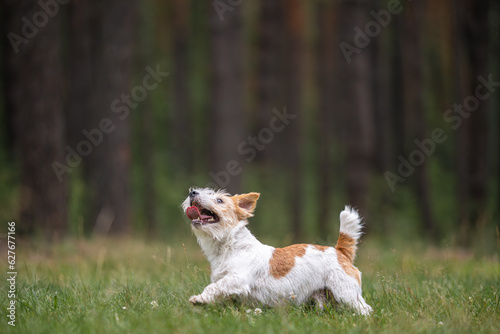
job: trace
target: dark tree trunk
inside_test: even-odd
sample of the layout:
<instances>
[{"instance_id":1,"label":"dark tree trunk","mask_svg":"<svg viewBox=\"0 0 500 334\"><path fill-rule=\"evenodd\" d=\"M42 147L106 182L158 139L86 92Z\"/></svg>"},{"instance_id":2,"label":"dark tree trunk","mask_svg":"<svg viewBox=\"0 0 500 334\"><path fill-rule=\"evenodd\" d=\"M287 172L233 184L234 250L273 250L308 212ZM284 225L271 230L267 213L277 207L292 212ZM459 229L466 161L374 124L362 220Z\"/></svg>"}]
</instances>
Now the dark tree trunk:
<instances>
[{"instance_id":1,"label":"dark tree trunk","mask_svg":"<svg viewBox=\"0 0 500 334\"><path fill-rule=\"evenodd\" d=\"M488 101L480 102L478 109L473 112L470 118L470 145L471 149L468 161L470 177L470 182L468 191L470 195L471 203L469 214L469 221L476 226L484 222L486 212L488 171L488 139L489 135L488 126ZM465 3L467 16L466 27L466 39L468 47L468 61L470 65L470 71L467 79L468 83L468 87L467 95L473 95L478 84L478 76L488 79L488 72L487 66L488 62L489 30L488 22L487 18L489 14L489 1L486 0L481 2L470 0Z\"/></svg>"},{"instance_id":2,"label":"dark tree trunk","mask_svg":"<svg viewBox=\"0 0 500 334\"><path fill-rule=\"evenodd\" d=\"M69 89L66 113L66 132L67 142L70 147L76 148L77 143L82 139L82 131L85 124L89 124L88 117L91 107L91 103L90 105L93 74L95 71L92 50L94 50L92 28L92 21L94 12L92 2L84 0L77 0L69 2L69 64L68 68L69 82Z\"/></svg>"},{"instance_id":3,"label":"dark tree trunk","mask_svg":"<svg viewBox=\"0 0 500 334\"><path fill-rule=\"evenodd\" d=\"M470 232L469 224L467 220L467 208L469 200L469 196L467 189L469 182L469 176L467 172L467 157L469 154L469 122L463 122L457 130L456 154L457 166L457 179L456 183L457 193L457 210L460 229L459 236L459 242L464 245L468 243L467 239ZM463 97L462 95L465 90L464 79L467 76L464 70L465 56L463 50L465 46L463 35L463 21L465 16L463 7L459 2L454 2L454 53L455 57L454 60L455 78L454 82L455 90L455 101L460 101Z\"/></svg>"},{"instance_id":4,"label":"dark tree trunk","mask_svg":"<svg viewBox=\"0 0 500 334\"><path fill-rule=\"evenodd\" d=\"M282 80L283 70L283 54L284 14L281 0L260 0L259 7L258 41L257 68L258 75L257 82L257 99L258 103L257 128L259 130L269 126L269 122L273 115L272 111L274 107L280 109L283 105L283 84ZM273 145L259 152L256 158L265 163L272 159L278 145Z\"/></svg>"},{"instance_id":5,"label":"dark tree trunk","mask_svg":"<svg viewBox=\"0 0 500 334\"><path fill-rule=\"evenodd\" d=\"M318 228L320 235L325 236L331 231L331 209L333 206L332 200L331 185L334 173L333 158L332 153L333 139L332 128L334 128L333 114L336 112L334 95L335 79L335 75L334 71L336 38L335 26L336 16L334 3L328 2L318 2L317 7L317 14L319 26L318 45L317 56L318 54L317 69L319 100L319 113L316 126L317 130L318 162Z\"/></svg>"},{"instance_id":6,"label":"dark tree trunk","mask_svg":"<svg viewBox=\"0 0 500 334\"><path fill-rule=\"evenodd\" d=\"M374 73L372 80L372 89L374 97L374 117L376 132L376 148L377 153L374 161L379 173L383 173L392 168L391 160L394 156L393 145L393 133L391 123L391 115L393 112L391 103L393 94L393 87L391 87L391 74L394 69L394 65L390 56L394 47L389 31L374 39L374 49L371 55L371 63ZM377 6L374 10L379 11L384 5L380 1L376 1ZM394 22L391 22L391 25L385 29L389 30L393 28ZM396 19L393 16L392 20ZM399 108L398 112L402 111Z\"/></svg>"},{"instance_id":7,"label":"dark tree trunk","mask_svg":"<svg viewBox=\"0 0 500 334\"><path fill-rule=\"evenodd\" d=\"M496 174L497 179L496 190L497 197L496 199L498 204L500 201L500 153L497 149ZM494 59L500 59L500 40L496 39L491 46ZM497 133L495 147L500 147L500 115L497 114L496 121L496 131ZM497 110L500 108L500 94L495 94L492 100L492 105L496 106ZM496 2L491 4L492 8L497 14L500 13L500 2ZM496 205L495 209L497 220L500 219L500 205ZM492 71L500 72L500 63L497 62L495 65L493 65Z\"/></svg>"},{"instance_id":8,"label":"dark tree trunk","mask_svg":"<svg viewBox=\"0 0 500 334\"><path fill-rule=\"evenodd\" d=\"M0 113L0 121L2 124L0 128L0 142L8 156L9 160L15 160L15 148L14 135L15 131L13 127L13 117L14 109L12 105L12 100L8 98L8 83L10 79L9 75L14 74L9 68L7 57L8 50L12 50L12 46L8 38L3 38L1 47L2 51L0 54L1 63L0 70L0 88L4 97L3 101L2 110ZM0 28L4 36L8 34L9 31L12 31L10 25L13 25L8 18L12 10L13 10L12 5L9 1L2 1L0 4Z\"/></svg>"},{"instance_id":9,"label":"dark tree trunk","mask_svg":"<svg viewBox=\"0 0 500 334\"><path fill-rule=\"evenodd\" d=\"M7 74L8 81L6 83L8 104L12 109L16 144L20 165L21 187L21 203L18 230L24 232L40 231L49 238L58 238L67 231L67 183L65 177L59 180L53 166L54 162L64 163L63 157L64 135L63 92L61 81L62 73L60 51L59 21L57 16L48 20L44 27L37 29L37 33L24 44L17 45L17 54L13 45L8 45L6 52ZM21 35L21 28L24 23L21 19L24 15L30 21L39 7L35 1L16 0L6 2L6 8L9 12L8 31Z\"/></svg>"},{"instance_id":10,"label":"dark tree trunk","mask_svg":"<svg viewBox=\"0 0 500 334\"><path fill-rule=\"evenodd\" d=\"M371 170L371 163L373 152L374 135L373 104L371 93L370 46L361 49L359 54L352 54L352 60L349 64L340 50L338 69L337 73L339 100L337 105L339 112L344 115L344 126L346 161L346 179L348 202L359 210L363 216L366 216L366 201ZM353 45L355 32L352 27L363 27L369 20L368 14L369 8L365 7L361 1L343 1L339 6L339 13L338 30L340 41Z\"/></svg>"},{"instance_id":11,"label":"dark tree trunk","mask_svg":"<svg viewBox=\"0 0 500 334\"><path fill-rule=\"evenodd\" d=\"M457 145L458 173L458 207L461 235L460 240L463 245L469 245L471 240L471 233L473 229L484 222L486 213L488 166L488 101L481 101L468 118L464 118L459 129ZM458 77L456 91L457 101L465 101L465 97L475 94L475 90L479 82L477 78L481 76L487 79L488 75L487 68L488 56L489 34L488 19L489 1L478 2L470 0L455 4L455 27L457 37L455 43L457 58Z\"/></svg>"},{"instance_id":12,"label":"dark tree trunk","mask_svg":"<svg viewBox=\"0 0 500 334\"><path fill-rule=\"evenodd\" d=\"M180 160L180 166L186 173L191 174L194 170L194 164L196 160L194 145L193 134L195 130L190 121L192 113L189 97L189 90L188 81L189 77L188 66L189 56L188 52L189 30L190 6L188 1L182 0L174 0L171 4L171 32L172 44L173 66L173 87L174 91L172 95L173 102L174 124L174 138L173 143L175 148L181 147L185 148L179 156Z\"/></svg>"},{"instance_id":13,"label":"dark tree trunk","mask_svg":"<svg viewBox=\"0 0 500 334\"><path fill-rule=\"evenodd\" d=\"M120 102L114 108L110 107L115 99L122 100L122 94L130 94L132 52L136 21L136 10L135 1L131 0L120 1L114 0L108 0L100 4L101 17L100 22L100 31L98 37L99 47L96 57L97 69L94 86L94 93L91 123L94 128L98 127L102 119L109 118L113 122L114 130L104 138L101 145L96 146L93 152L89 157L89 175L95 192L94 209L95 222L94 233L99 234L124 234L130 229L130 191L129 193L131 151L130 146L130 115L134 110L134 103L128 108L121 108L128 104ZM120 111L113 113L120 108L129 110Z\"/></svg>"},{"instance_id":14,"label":"dark tree trunk","mask_svg":"<svg viewBox=\"0 0 500 334\"><path fill-rule=\"evenodd\" d=\"M301 125L304 121L299 120L302 114L304 74L304 30L305 28L303 15L305 8L303 4L300 0L284 1L282 5L285 11L285 32L286 44L285 48L287 56L285 60L285 101L287 113L295 116L298 120L291 121L287 127L284 137L286 140L286 146L285 159L287 167L290 171L289 193L290 195L289 201L291 217L291 221L294 241L298 241L302 239L303 235L302 216L303 208L302 198L303 194L302 179L301 153L302 149L302 136Z\"/></svg>"},{"instance_id":15,"label":"dark tree trunk","mask_svg":"<svg viewBox=\"0 0 500 334\"><path fill-rule=\"evenodd\" d=\"M136 145L134 154L139 156L140 166L142 173L142 207L143 215L148 236L153 238L158 236L158 220L156 215L158 202L157 198L156 183L155 152L159 151L155 139L157 135L154 114L154 109L149 95L140 105L137 115L139 126L135 131L134 137L139 139L139 153ZM142 27L137 45L139 51L138 52L137 66L135 66L135 71L140 73L144 71L145 64L154 64L154 58L152 55L156 54L154 35L155 27L151 20L150 13L153 8L158 9L153 5L152 1L148 1L142 10L141 21L138 26Z\"/></svg>"},{"instance_id":16,"label":"dark tree trunk","mask_svg":"<svg viewBox=\"0 0 500 334\"><path fill-rule=\"evenodd\" d=\"M85 129L90 129L95 125L91 122L92 110L92 99L94 78L96 71L95 65L96 47L96 30L98 26L97 8L95 2L84 0L75 0L68 3L69 23L68 35L69 43L69 59L66 71L69 89L66 104L66 133L67 145L76 150L79 141L86 139L81 132ZM91 187L85 186L83 194L83 207L87 209L81 214L84 217L80 232L88 232L94 226L93 213L90 209L94 206ZM78 168L83 168L82 176L86 185L92 184L89 180L89 164L93 161L91 156L83 160L83 166Z\"/></svg>"},{"instance_id":17,"label":"dark tree trunk","mask_svg":"<svg viewBox=\"0 0 500 334\"><path fill-rule=\"evenodd\" d=\"M407 103L405 109L407 115L406 119L407 123L406 128L409 135L408 148L407 152L412 152L415 148L414 139L421 141L427 138L429 134L426 132L426 118L425 111L423 107L423 65L421 61L424 57L421 42L421 26L420 21L423 16L423 10L421 2L416 2L407 8L404 19L404 28L406 40L402 51L405 99ZM428 160L431 157L424 157L424 162L419 166L415 166L416 180L415 187L416 195L421 211L421 228L431 240L436 240L436 229L432 205L432 201L430 197L428 174Z\"/></svg>"},{"instance_id":18,"label":"dark tree trunk","mask_svg":"<svg viewBox=\"0 0 500 334\"><path fill-rule=\"evenodd\" d=\"M392 64L391 83L392 92L391 105L391 111L392 127L394 134L393 138L395 155L394 153L394 158L395 161L397 156L405 154L405 143L404 138L406 138L404 104L404 94L402 84L403 80L402 49L401 41L405 38L402 32L403 26L402 19L398 16L394 16L394 25L392 38L394 42L390 60Z\"/></svg>"},{"instance_id":19,"label":"dark tree trunk","mask_svg":"<svg viewBox=\"0 0 500 334\"><path fill-rule=\"evenodd\" d=\"M155 127L155 123L153 118L152 107L150 102L146 100L141 112L141 136L142 140L141 145L141 156L143 175L143 186L144 192L143 205L142 207L146 221L147 234L151 237L157 236L158 228L158 223L156 215L157 201L157 196L155 184L155 173L156 171L154 158L155 154L155 148L154 135L153 131Z\"/></svg>"},{"instance_id":20,"label":"dark tree trunk","mask_svg":"<svg viewBox=\"0 0 500 334\"><path fill-rule=\"evenodd\" d=\"M225 12L223 21L215 10L211 10L211 46L212 87L211 116L208 134L211 141L210 149L211 169L210 176L217 187L226 188L231 194L239 191L243 169L241 156L236 149L245 137L244 120L243 91L242 25L241 6L236 6L232 12Z\"/></svg>"}]
</instances>

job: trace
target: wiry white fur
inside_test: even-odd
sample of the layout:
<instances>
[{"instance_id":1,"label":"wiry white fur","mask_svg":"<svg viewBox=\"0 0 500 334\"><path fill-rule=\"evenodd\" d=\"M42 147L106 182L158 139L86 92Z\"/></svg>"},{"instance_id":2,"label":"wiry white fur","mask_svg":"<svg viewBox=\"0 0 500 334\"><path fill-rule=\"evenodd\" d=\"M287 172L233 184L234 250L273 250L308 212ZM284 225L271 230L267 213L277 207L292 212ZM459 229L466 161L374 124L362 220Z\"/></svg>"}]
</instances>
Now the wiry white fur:
<instances>
[{"instance_id":1,"label":"wiry white fur","mask_svg":"<svg viewBox=\"0 0 500 334\"><path fill-rule=\"evenodd\" d=\"M373 310L364 300L361 294L361 287L355 279L347 274L338 261L336 248L332 247L322 251L309 244L303 257L295 257L295 265L290 272L283 277L276 279L270 274L270 264L275 248L259 242L246 227L247 219L239 221L225 211L234 221L229 221L224 216L219 223L193 227L193 231L211 266L211 282L200 295L193 296L188 300L192 303L212 303L226 297L240 297L251 303L260 303L271 306L275 306L285 303L301 304L313 299L321 309L327 300L326 289L330 291L335 301L348 305L361 314L367 315ZM216 192L208 188L196 190L200 193L199 200L205 207L219 214L225 207L217 203L217 198L223 198L227 203L229 196L223 192ZM341 227L350 235L359 238L361 225L356 211L348 208L341 213ZM185 212L191 201L189 196L182 205Z\"/></svg>"},{"instance_id":2,"label":"wiry white fur","mask_svg":"<svg viewBox=\"0 0 500 334\"><path fill-rule=\"evenodd\" d=\"M345 206L345 208L340 214L340 232L348 235L352 238L357 242L362 234L362 225L361 220L357 211L349 206Z\"/></svg>"}]
</instances>

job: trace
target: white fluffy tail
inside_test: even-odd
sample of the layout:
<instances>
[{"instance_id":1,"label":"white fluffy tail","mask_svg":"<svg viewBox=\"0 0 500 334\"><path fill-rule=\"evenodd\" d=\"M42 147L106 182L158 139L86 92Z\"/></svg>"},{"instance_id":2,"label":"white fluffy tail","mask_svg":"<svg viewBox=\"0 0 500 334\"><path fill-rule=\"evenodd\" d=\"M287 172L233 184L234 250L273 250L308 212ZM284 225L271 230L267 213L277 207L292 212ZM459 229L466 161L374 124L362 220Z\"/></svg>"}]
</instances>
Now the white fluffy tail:
<instances>
[{"instance_id":1,"label":"white fluffy tail","mask_svg":"<svg viewBox=\"0 0 500 334\"><path fill-rule=\"evenodd\" d=\"M346 206L344 210L340 214L340 233L343 233L352 238L356 244L362 233L362 228L363 226L361 220L357 211L349 206Z\"/></svg>"},{"instance_id":2,"label":"white fluffy tail","mask_svg":"<svg viewBox=\"0 0 500 334\"><path fill-rule=\"evenodd\" d=\"M353 263L356 253L358 240L362 234L361 230L362 226L361 220L357 211L346 205L345 210L340 213L340 229L339 238L335 247L338 251L344 255L347 260L351 263Z\"/></svg>"}]
</instances>

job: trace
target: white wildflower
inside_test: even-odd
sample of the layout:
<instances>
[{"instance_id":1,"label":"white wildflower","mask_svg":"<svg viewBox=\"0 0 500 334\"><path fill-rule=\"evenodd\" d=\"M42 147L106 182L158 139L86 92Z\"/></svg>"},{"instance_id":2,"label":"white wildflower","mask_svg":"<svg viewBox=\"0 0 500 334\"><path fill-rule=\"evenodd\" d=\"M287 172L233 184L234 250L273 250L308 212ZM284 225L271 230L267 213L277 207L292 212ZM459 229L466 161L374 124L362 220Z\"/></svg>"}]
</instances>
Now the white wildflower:
<instances>
[{"instance_id":1,"label":"white wildflower","mask_svg":"<svg viewBox=\"0 0 500 334\"><path fill-rule=\"evenodd\" d=\"M263 311L259 308L255 308L254 313L256 315L260 315L262 312Z\"/></svg>"},{"instance_id":2,"label":"white wildflower","mask_svg":"<svg viewBox=\"0 0 500 334\"><path fill-rule=\"evenodd\" d=\"M153 308L157 308L159 305L156 301L152 300L154 301L150 301L152 302L150 303Z\"/></svg>"},{"instance_id":3,"label":"white wildflower","mask_svg":"<svg viewBox=\"0 0 500 334\"><path fill-rule=\"evenodd\" d=\"M125 306L123 306L122 309L125 310L128 308Z\"/></svg>"}]
</instances>

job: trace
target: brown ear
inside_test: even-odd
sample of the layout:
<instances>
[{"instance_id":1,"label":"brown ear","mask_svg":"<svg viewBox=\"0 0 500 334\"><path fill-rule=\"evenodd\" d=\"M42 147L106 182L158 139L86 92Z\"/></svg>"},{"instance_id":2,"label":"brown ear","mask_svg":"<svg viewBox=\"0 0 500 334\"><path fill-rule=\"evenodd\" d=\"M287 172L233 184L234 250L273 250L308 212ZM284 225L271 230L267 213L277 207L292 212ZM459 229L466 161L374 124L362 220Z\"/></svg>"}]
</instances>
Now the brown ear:
<instances>
[{"instance_id":1,"label":"brown ear","mask_svg":"<svg viewBox=\"0 0 500 334\"><path fill-rule=\"evenodd\" d=\"M245 219L253 216L253 212L256 206L258 198L261 197L259 193L252 192L247 194L237 195L232 196L233 200L237 206L239 219Z\"/></svg>"}]
</instances>

